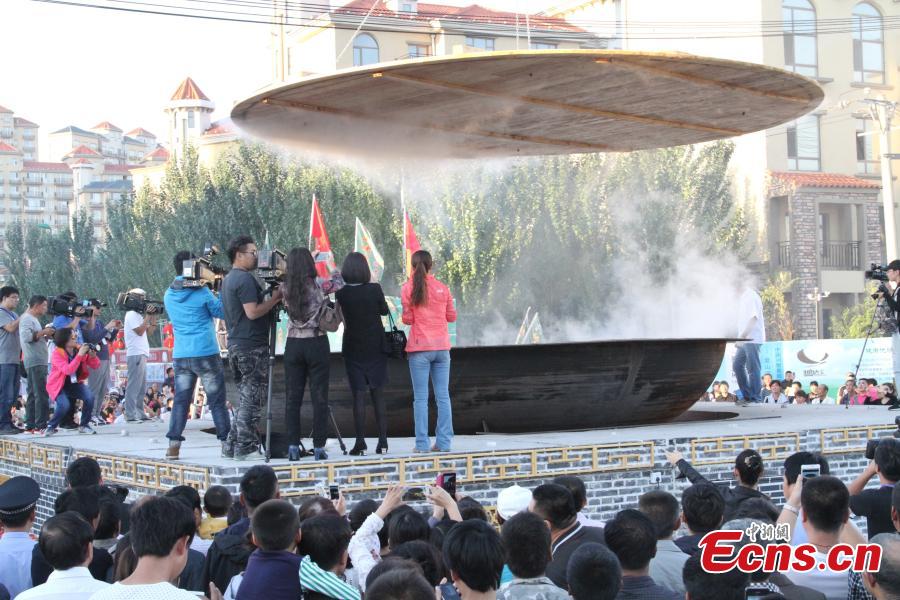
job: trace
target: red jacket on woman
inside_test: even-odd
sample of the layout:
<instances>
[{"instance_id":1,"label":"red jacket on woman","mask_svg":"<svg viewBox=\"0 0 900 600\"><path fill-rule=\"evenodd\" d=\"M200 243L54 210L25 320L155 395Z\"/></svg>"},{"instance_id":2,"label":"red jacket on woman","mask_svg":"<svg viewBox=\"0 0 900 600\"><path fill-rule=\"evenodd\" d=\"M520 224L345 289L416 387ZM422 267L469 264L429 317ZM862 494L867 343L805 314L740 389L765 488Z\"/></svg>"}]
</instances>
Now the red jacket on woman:
<instances>
[{"instance_id":1,"label":"red jacket on woman","mask_svg":"<svg viewBox=\"0 0 900 600\"><path fill-rule=\"evenodd\" d=\"M98 358L89 354L83 355L77 355L70 359L64 348L55 347L52 353L51 360L51 369L47 381L46 389L51 399L55 400L65 384L67 378L75 375L78 383L84 382L88 377L89 369L96 369L101 365Z\"/></svg>"},{"instance_id":2,"label":"red jacket on woman","mask_svg":"<svg viewBox=\"0 0 900 600\"><path fill-rule=\"evenodd\" d=\"M456 321L457 314L449 288L429 274L426 278L426 303L413 307L411 299L413 285L412 278L404 284L401 291L402 313L402 322L411 326L411 328L406 350L412 352L450 350L450 337L447 324Z\"/></svg>"}]
</instances>

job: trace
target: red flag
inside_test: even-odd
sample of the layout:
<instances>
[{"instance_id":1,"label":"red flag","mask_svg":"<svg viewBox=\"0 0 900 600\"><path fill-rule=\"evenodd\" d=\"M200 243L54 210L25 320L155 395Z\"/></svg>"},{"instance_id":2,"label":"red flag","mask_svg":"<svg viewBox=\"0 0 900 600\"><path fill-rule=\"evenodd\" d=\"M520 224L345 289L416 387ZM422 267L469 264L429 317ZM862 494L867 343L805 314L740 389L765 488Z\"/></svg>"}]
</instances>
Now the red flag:
<instances>
[{"instance_id":1,"label":"red flag","mask_svg":"<svg viewBox=\"0 0 900 600\"><path fill-rule=\"evenodd\" d=\"M310 224L310 236L309 247L315 259L317 272L318 276L324 279L328 279L333 271L337 270L324 222L317 200L314 195L313 199Z\"/></svg>"},{"instance_id":2,"label":"red flag","mask_svg":"<svg viewBox=\"0 0 900 600\"><path fill-rule=\"evenodd\" d=\"M404 249L406 265L406 273L408 278L412 278L412 254L421 249L420 245L408 215L404 210Z\"/></svg>"}]
</instances>

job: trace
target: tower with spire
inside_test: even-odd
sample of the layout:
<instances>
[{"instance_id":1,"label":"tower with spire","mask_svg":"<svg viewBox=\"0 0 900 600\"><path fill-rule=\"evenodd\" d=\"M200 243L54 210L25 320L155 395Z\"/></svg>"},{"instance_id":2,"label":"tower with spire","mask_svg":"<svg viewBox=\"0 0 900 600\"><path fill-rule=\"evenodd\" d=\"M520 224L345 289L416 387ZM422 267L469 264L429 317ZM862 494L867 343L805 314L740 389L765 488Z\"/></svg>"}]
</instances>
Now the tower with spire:
<instances>
[{"instance_id":1,"label":"tower with spire","mask_svg":"<svg viewBox=\"0 0 900 600\"><path fill-rule=\"evenodd\" d=\"M191 78L187 77L180 84L172 96L165 109L168 120L168 142L170 150L176 155L180 153L186 144L195 143L211 125L211 115L216 105L205 95Z\"/></svg>"}]
</instances>

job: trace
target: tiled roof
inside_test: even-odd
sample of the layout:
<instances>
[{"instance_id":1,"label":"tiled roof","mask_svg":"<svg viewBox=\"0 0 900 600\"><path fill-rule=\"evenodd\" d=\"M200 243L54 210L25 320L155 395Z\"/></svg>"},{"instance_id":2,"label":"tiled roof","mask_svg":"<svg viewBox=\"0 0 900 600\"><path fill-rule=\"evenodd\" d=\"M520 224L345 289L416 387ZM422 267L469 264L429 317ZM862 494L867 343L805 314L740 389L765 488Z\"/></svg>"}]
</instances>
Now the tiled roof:
<instances>
[{"instance_id":1,"label":"tiled roof","mask_svg":"<svg viewBox=\"0 0 900 600\"><path fill-rule=\"evenodd\" d=\"M194 81L189 76L184 80L183 80L170 99L174 101L179 100L202 100L209 101L209 98L202 92Z\"/></svg>"},{"instance_id":2,"label":"tiled roof","mask_svg":"<svg viewBox=\"0 0 900 600\"><path fill-rule=\"evenodd\" d=\"M104 121L94 126L92 129L108 130L109 131L122 132L122 130L108 121Z\"/></svg>"},{"instance_id":3,"label":"tiled roof","mask_svg":"<svg viewBox=\"0 0 900 600\"><path fill-rule=\"evenodd\" d=\"M28 120L20 117L14 117L14 125L18 127L27 127L31 128L36 127L40 126Z\"/></svg>"},{"instance_id":4,"label":"tiled roof","mask_svg":"<svg viewBox=\"0 0 900 600\"><path fill-rule=\"evenodd\" d=\"M131 191L133 188L131 180L115 180L113 181L93 181L82 188L82 191L96 192L103 191Z\"/></svg>"},{"instance_id":5,"label":"tiled roof","mask_svg":"<svg viewBox=\"0 0 900 600\"><path fill-rule=\"evenodd\" d=\"M881 189L881 182L871 181L854 176L839 174L812 172L770 172L771 177L780 182L797 187L844 188Z\"/></svg>"},{"instance_id":6,"label":"tiled roof","mask_svg":"<svg viewBox=\"0 0 900 600\"><path fill-rule=\"evenodd\" d=\"M72 133L85 136L98 137L103 137L98 134L94 132L88 131L75 126L68 126L59 130L52 132L52 134L65 133Z\"/></svg>"},{"instance_id":7,"label":"tiled roof","mask_svg":"<svg viewBox=\"0 0 900 600\"><path fill-rule=\"evenodd\" d=\"M2 106L0 106L0 113L12 113L14 112Z\"/></svg>"},{"instance_id":8,"label":"tiled roof","mask_svg":"<svg viewBox=\"0 0 900 600\"><path fill-rule=\"evenodd\" d=\"M145 129L138 127L126 133L127 136L140 137L150 137L155 138L156 136L150 132Z\"/></svg>"},{"instance_id":9,"label":"tiled roof","mask_svg":"<svg viewBox=\"0 0 900 600\"><path fill-rule=\"evenodd\" d=\"M426 22L435 19L444 19L486 24L499 24L515 27L516 13L492 10L475 4L464 7L459 7L437 4L417 3L417 13L399 13L388 8L384 0L354 0L343 6L332 11L337 13L358 15L362 18L376 4L375 8L371 10L370 16L402 18ZM575 26L560 18L530 14L529 19L532 30L553 31L584 32L582 28ZM519 13L520 26L524 32L525 24L525 15Z\"/></svg>"},{"instance_id":10,"label":"tiled roof","mask_svg":"<svg viewBox=\"0 0 900 600\"><path fill-rule=\"evenodd\" d=\"M129 173L131 169L140 168L140 165L133 165L111 164L105 164L103 168L104 172L109 173Z\"/></svg>"},{"instance_id":11,"label":"tiled roof","mask_svg":"<svg viewBox=\"0 0 900 600\"><path fill-rule=\"evenodd\" d=\"M85 156L100 156L99 153L84 145L80 145L69 152L64 157Z\"/></svg>"},{"instance_id":12,"label":"tiled roof","mask_svg":"<svg viewBox=\"0 0 900 600\"><path fill-rule=\"evenodd\" d=\"M156 149L146 154L142 159L142 161L167 161L170 156L169 152L163 146L158 146Z\"/></svg>"},{"instance_id":13,"label":"tiled roof","mask_svg":"<svg viewBox=\"0 0 900 600\"><path fill-rule=\"evenodd\" d=\"M13 146L3 142L0 142L0 153L21 154L19 150Z\"/></svg>"},{"instance_id":14,"label":"tiled roof","mask_svg":"<svg viewBox=\"0 0 900 600\"><path fill-rule=\"evenodd\" d=\"M208 129L204 131L203 135L218 135L232 133L236 133L236 128L230 118L226 118L213 122Z\"/></svg>"},{"instance_id":15,"label":"tiled roof","mask_svg":"<svg viewBox=\"0 0 900 600\"><path fill-rule=\"evenodd\" d=\"M65 163L59 162L49 162L27 161L23 161L23 168L27 171L52 171L69 172L70 168Z\"/></svg>"}]
</instances>

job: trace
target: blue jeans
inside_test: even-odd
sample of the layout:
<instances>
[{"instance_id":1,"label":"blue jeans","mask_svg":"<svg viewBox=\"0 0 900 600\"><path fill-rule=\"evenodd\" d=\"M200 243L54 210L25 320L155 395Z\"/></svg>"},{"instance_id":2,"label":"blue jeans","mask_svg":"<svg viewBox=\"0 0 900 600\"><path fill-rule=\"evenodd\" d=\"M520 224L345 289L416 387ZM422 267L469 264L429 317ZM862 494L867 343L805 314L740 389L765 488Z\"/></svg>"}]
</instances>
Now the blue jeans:
<instances>
[{"instance_id":1,"label":"blue jeans","mask_svg":"<svg viewBox=\"0 0 900 600\"><path fill-rule=\"evenodd\" d=\"M72 402L78 399L82 400L82 409L80 426L89 426L92 415L93 401L93 397L87 385L80 383L67 383L56 398L56 405L51 419L47 427L48 430L55 430L70 410Z\"/></svg>"},{"instance_id":2,"label":"blue jeans","mask_svg":"<svg viewBox=\"0 0 900 600\"><path fill-rule=\"evenodd\" d=\"M761 368L759 354L761 344L747 342L737 346L736 352L733 362L733 368L743 400L756 403L761 402Z\"/></svg>"},{"instance_id":3,"label":"blue jeans","mask_svg":"<svg viewBox=\"0 0 900 600\"><path fill-rule=\"evenodd\" d=\"M408 359L414 395L415 446L417 450L425 451L430 450L428 409L429 387L429 375L431 380L437 406L436 445L440 450L449 450L453 435L452 414L449 391L450 359L450 351L435 351L409 352Z\"/></svg>"},{"instance_id":4,"label":"blue jeans","mask_svg":"<svg viewBox=\"0 0 900 600\"><path fill-rule=\"evenodd\" d=\"M175 394L169 422L169 429L166 437L171 440L184 441L183 434L197 379L201 380L206 396L206 400L211 412L216 429L217 438L222 442L227 438L231 425L226 403L226 397L223 361L219 354L201 357L174 358L175 384Z\"/></svg>"},{"instance_id":5,"label":"blue jeans","mask_svg":"<svg viewBox=\"0 0 900 600\"><path fill-rule=\"evenodd\" d=\"M12 364L0 364L0 428L7 428L12 427L11 410L16 398L19 385L19 363Z\"/></svg>"}]
</instances>

